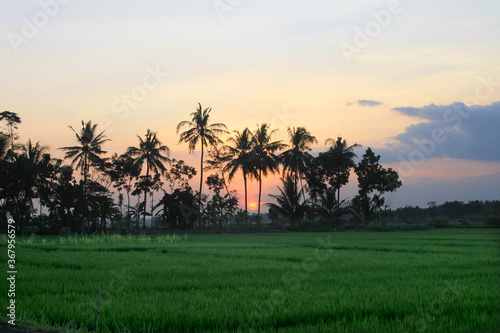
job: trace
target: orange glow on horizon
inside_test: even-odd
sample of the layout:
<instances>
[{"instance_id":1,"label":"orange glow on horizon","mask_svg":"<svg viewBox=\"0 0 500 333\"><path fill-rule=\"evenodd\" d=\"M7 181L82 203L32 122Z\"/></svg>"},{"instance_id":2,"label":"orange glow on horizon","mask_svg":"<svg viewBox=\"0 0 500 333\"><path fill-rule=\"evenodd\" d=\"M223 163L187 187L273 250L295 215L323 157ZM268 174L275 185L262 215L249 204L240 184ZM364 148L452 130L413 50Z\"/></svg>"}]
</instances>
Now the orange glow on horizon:
<instances>
[{"instance_id":1,"label":"orange glow on horizon","mask_svg":"<svg viewBox=\"0 0 500 333\"><path fill-rule=\"evenodd\" d=\"M257 203L253 202L248 205L249 210L256 210L257 208Z\"/></svg>"}]
</instances>

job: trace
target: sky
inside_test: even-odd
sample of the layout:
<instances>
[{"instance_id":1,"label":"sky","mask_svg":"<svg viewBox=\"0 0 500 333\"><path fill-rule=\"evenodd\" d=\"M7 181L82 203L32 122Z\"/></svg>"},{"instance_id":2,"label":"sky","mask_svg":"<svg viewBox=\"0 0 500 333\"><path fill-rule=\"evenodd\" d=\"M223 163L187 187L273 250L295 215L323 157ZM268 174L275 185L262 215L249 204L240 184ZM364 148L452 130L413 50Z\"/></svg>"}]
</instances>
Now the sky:
<instances>
[{"instance_id":1,"label":"sky","mask_svg":"<svg viewBox=\"0 0 500 333\"><path fill-rule=\"evenodd\" d=\"M303 126L319 139L312 154L326 150L325 139L341 136L350 144L359 143L364 147L356 151L359 158L368 146L381 155L382 166L395 168L400 174L404 186L387 198L392 208L410 205L424 207L428 201L475 200L500 200L500 174L500 42L500 2L493 0L466 1L362 0L357 1L253 0L126 1L42 0L38 1L1 1L0 6L0 109L18 113L23 119L18 131L21 141L39 141L50 148L53 156L63 157L57 148L74 144L74 135L67 126L79 127L82 120L97 122L111 140L103 147L110 153L122 153L151 128L172 151L171 156L198 167L199 153L189 154L185 144L179 144L175 128L180 121L187 120L199 103L212 108L211 121L225 123L229 130L256 129L258 124L268 123L278 130L276 140L287 140L286 127ZM342 197L349 199L356 195L356 176L352 175L350 184L343 190ZM263 193L276 192L277 178L264 180ZM250 202L256 202L258 187L255 182L250 188ZM242 180L236 180L230 186L242 193ZM264 194L264 203L271 199Z\"/></svg>"}]
</instances>

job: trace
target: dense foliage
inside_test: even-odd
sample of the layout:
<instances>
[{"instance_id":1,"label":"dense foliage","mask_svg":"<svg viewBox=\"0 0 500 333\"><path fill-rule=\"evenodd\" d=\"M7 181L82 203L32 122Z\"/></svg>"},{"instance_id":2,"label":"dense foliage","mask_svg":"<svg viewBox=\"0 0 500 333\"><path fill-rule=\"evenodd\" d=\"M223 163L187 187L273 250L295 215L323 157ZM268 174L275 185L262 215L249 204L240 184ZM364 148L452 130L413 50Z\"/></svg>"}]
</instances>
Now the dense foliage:
<instances>
[{"instance_id":1,"label":"dense foliage","mask_svg":"<svg viewBox=\"0 0 500 333\"><path fill-rule=\"evenodd\" d=\"M498 224L493 216L500 214L498 203L480 202L461 203L449 202L440 206L430 203L428 208L408 207L391 210L384 195L397 190L402 184L396 171L379 164L380 157L369 146L357 165L354 150L359 144L348 145L342 137L326 140L327 150L315 156L310 153L312 144L318 141L305 127L288 128L289 143L273 139L277 131L269 124L261 124L253 131L247 128L230 134L223 123L210 123L211 108L204 109L199 104L190 121L183 121L177 127L180 137L179 143L187 143L190 151L201 148L201 165L198 169L170 156L170 148L161 142L159 134L148 129L144 136L137 135L139 142L121 154L114 153L108 158L103 146L110 140L104 131L90 121L82 121L80 129L71 127L76 139L75 145L58 148L65 152L64 160L52 158L47 148L30 140L25 144L19 143L16 131L22 119L15 113L8 111L0 112L0 119L5 131L0 133L0 212L1 228L5 229L7 216L14 217L19 233L59 233L62 228L73 233L87 233L106 232L111 228L118 232L128 232L148 228L188 229L209 227L221 229L230 224L246 224L279 221L280 225L302 226L321 223L333 226L346 223L361 226L376 223L383 224L389 219L410 223L417 219L462 219L480 215L487 218L491 226ZM261 215L262 183L268 175L279 175L283 184L270 196L275 202L266 203L270 213ZM248 216L247 184L250 180L260 183L256 216ZM347 184L352 170L357 174L359 192L351 201L340 198L341 188ZM245 204L240 210L236 190L229 190L228 184L239 176L243 176ZM193 190L190 182L199 172L202 176L198 191ZM210 190L203 194L203 183ZM211 173L203 178L203 171ZM436 226L447 224L437 221Z\"/></svg>"}]
</instances>

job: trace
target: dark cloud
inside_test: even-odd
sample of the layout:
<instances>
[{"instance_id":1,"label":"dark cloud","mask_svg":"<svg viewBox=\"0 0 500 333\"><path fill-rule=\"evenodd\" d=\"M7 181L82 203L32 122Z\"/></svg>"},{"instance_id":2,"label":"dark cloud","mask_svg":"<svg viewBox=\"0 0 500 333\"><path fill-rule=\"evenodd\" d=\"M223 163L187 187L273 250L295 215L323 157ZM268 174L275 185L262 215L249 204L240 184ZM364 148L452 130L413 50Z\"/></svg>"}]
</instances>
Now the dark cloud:
<instances>
[{"instance_id":1,"label":"dark cloud","mask_svg":"<svg viewBox=\"0 0 500 333\"><path fill-rule=\"evenodd\" d=\"M433 104L419 108L411 107L394 108L393 110L401 114L420 119L423 122L407 127L404 132L393 137L395 143L388 146L380 152L386 161L403 160L413 162L425 159L436 158L450 158L485 161L500 161L500 101L484 106L473 106L469 107L462 103L457 102L450 105L437 105Z\"/></svg>"},{"instance_id":2,"label":"dark cloud","mask_svg":"<svg viewBox=\"0 0 500 333\"><path fill-rule=\"evenodd\" d=\"M382 104L381 102L374 100L368 100L362 99L357 101L357 103L361 106L372 107L377 106Z\"/></svg>"}]
</instances>

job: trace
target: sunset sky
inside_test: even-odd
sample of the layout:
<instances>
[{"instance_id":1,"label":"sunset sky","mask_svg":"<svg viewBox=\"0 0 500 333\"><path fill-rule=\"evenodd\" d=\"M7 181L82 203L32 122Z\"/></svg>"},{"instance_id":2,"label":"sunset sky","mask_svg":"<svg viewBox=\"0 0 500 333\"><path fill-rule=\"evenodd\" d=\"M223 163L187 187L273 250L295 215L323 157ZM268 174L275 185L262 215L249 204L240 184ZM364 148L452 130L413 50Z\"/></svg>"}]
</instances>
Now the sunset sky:
<instances>
[{"instance_id":1,"label":"sunset sky","mask_svg":"<svg viewBox=\"0 0 500 333\"><path fill-rule=\"evenodd\" d=\"M254 129L265 122L280 130L275 138L286 140L287 126L304 126L319 140L312 152L325 151L325 140L340 135L351 144L358 143L382 156L382 165L399 170L404 185L389 199L392 208L408 205L425 206L428 201L500 200L500 19L500 3L496 0L463 1L451 0L351 1L257 0L119 1L43 0L2 2L0 13L0 74L0 109L18 113L22 119L19 131L21 141L33 140L49 146L54 157L63 157L55 148L74 144L74 134L67 126L79 127L82 119L99 123L112 141L103 146L109 152L122 153L150 128L172 149L172 158L183 159L198 168L199 154L188 154L186 144L177 145L176 124L189 118L199 102L205 107L212 107L212 122L224 122L230 130ZM352 198L357 190L354 174L351 183L342 193L342 198ZM263 193L275 192L276 178L264 181ZM255 202L258 188L255 182L250 189L250 202ZM240 179L230 185L243 193Z\"/></svg>"}]
</instances>

